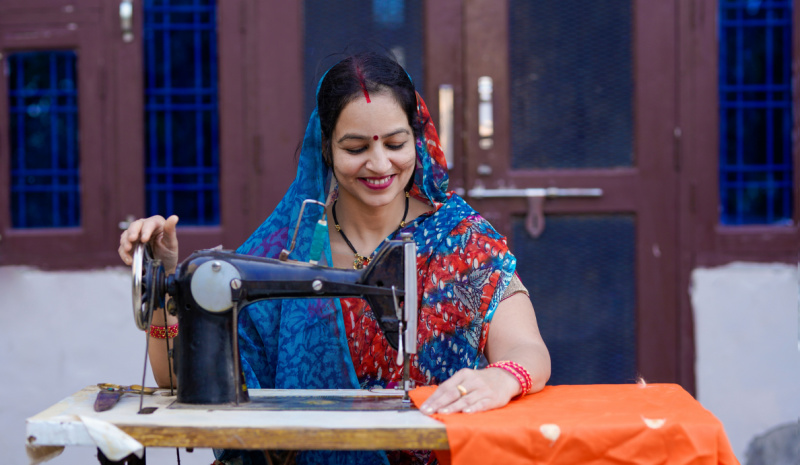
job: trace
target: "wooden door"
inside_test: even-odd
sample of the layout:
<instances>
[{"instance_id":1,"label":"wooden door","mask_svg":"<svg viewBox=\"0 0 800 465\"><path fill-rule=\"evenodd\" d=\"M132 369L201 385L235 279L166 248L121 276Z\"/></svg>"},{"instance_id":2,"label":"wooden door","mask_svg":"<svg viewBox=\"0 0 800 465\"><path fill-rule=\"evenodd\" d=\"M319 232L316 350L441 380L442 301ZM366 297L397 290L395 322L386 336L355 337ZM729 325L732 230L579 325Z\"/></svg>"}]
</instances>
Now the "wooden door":
<instances>
[{"instance_id":1,"label":"wooden door","mask_svg":"<svg viewBox=\"0 0 800 465\"><path fill-rule=\"evenodd\" d=\"M588 3L574 0L466 0L463 5L463 129L463 155L454 161L456 178L468 201L508 237L518 261L518 272L531 295L553 362L552 384L607 383L634 382L639 375L649 382L682 382L692 390L691 367L681 363L692 358L680 353L677 281L676 138L675 14L673 1L640 2L609 0ZM539 188L550 188L544 194L571 193L553 189L595 189L573 196L538 198Z\"/></svg>"}]
</instances>

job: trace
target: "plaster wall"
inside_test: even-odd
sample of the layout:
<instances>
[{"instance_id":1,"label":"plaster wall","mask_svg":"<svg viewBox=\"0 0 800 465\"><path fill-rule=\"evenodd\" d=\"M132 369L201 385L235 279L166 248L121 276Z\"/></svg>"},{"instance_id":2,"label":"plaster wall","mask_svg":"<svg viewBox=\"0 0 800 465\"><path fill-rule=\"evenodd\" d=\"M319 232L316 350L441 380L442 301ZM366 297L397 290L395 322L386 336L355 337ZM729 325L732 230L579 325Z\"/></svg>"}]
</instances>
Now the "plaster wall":
<instances>
[{"instance_id":1,"label":"plaster wall","mask_svg":"<svg viewBox=\"0 0 800 465\"><path fill-rule=\"evenodd\" d=\"M141 381L144 352L144 335L134 326L130 304L130 274L127 268L74 272L45 272L23 267L0 267L0 387L0 447L7 463L27 464L25 452L25 419L87 385L99 382L134 384ZM800 413L800 356L798 349L798 272L796 267L779 264L736 264L712 269L694 270L691 294L695 317L697 349L697 384L699 400L723 422L737 456L744 462L746 447L752 438L779 424L797 421ZM96 464L94 448L72 447L50 462L56 465ZM197 449L191 454L181 451L181 464L209 464L214 459L208 449ZM176 463L175 449L148 449L149 463ZM147 385L155 385L152 376L148 373Z\"/></svg>"},{"instance_id":2,"label":"plaster wall","mask_svg":"<svg viewBox=\"0 0 800 465\"><path fill-rule=\"evenodd\" d=\"M698 400L722 421L737 457L744 463L748 444L755 437L778 425L798 422L800 418L800 354L798 343L800 308L800 288L798 284L798 267L784 264L733 263L725 266L711 269L695 269L692 276L691 298L695 322L697 395Z\"/></svg>"},{"instance_id":3,"label":"plaster wall","mask_svg":"<svg viewBox=\"0 0 800 465\"><path fill-rule=\"evenodd\" d=\"M103 270L76 272L45 272L23 267L0 267L0 408L0 450L4 451L4 463L28 464L25 448L25 419L36 414L87 385L103 382L129 385L141 384L144 359L145 335L135 327L132 314L130 269L121 267ZM61 455L47 463L58 465L83 465L97 463L95 448L86 447L67 447ZM210 449L196 449L190 454L181 449L181 465L208 465L214 460ZM147 463L162 464L177 463L175 449L147 449ZM156 385L148 369L147 386Z\"/></svg>"}]
</instances>

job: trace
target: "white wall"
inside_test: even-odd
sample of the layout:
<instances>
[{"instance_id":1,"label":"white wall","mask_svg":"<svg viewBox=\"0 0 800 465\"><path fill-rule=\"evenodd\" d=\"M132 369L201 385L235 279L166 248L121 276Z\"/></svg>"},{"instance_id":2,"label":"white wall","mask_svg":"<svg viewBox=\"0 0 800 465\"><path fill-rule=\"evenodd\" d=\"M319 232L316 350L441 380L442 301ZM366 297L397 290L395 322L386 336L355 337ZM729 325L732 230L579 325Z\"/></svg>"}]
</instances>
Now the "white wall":
<instances>
[{"instance_id":1,"label":"white wall","mask_svg":"<svg viewBox=\"0 0 800 465\"><path fill-rule=\"evenodd\" d=\"M33 415L86 386L101 382L121 384L140 384L144 360L144 333L136 328L132 315L130 270L126 267L84 272L43 272L23 267L0 267L0 408L0 448L4 453L4 463L26 464L25 441L25 419ZM95 449L87 447L70 447L50 463L57 465L83 465L97 463ZM147 449L148 464L177 463L175 449ZM197 449L191 455L181 450L181 463L187 465L199 464L208 465L214 460L211 451ZM152 375L148 372L147 386L155 386Z\"/></svg>"},{"instance_id":2,"label":"white wall","mask_svg":"<svg viewBox=\"0 0 800 465\"><path fill-rule=\"evenodd\" d=\"M798 348L798 327L800 290L797 267L783 264L762 264L734 263L726 266L710 269L698 269L693 272L691 297L695 320L697 395L699 401L722 421L737 457L744 463L746 448L752 438L778 425L796 422L800 419L800 352Z\"/></svg>"},{"instance_id":3,"label":"white wall","mask_svg":"<svg viewBox=\"0 0 800 465\"><path fill-rule=\"evenodd\" d=\"M85 386L100 382L135 384L140 382L144 351L144 335L134 325L131 307L131 283L129 269L120 267L86 272L44 272L22 267L0 267L0 400L0 450L4 450L4 463L27 464L24 448L26 419ZM697 349L697 387L699 400L723 422L737 456L743 461L747 445L752 438L779 424L797 420L800 413L800 354L798 350L798 273L796 267L778 264L733 264L724 267L694 270L691 293L695 316ZM72 447L49 463L60 465L96 463L94 448ZM197 450L191 454L181 451L181 464L210 464L213 458L209 450ZM176 463L175 449L149 449L149 463ZM149 372L147 385L155 385Z\"/></svg>"}]
</instances>

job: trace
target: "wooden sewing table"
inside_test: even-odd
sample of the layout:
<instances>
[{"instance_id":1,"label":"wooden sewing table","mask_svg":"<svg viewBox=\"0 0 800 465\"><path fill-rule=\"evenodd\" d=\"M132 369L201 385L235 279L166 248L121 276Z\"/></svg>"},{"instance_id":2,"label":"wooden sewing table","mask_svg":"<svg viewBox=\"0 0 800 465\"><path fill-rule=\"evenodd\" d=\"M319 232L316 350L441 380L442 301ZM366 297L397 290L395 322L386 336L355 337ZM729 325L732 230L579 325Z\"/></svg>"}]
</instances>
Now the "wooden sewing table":
<instances>
[{"instance_id":1,"label":"wooden sewing table","mask_svg":"<svg viewBox=\"0 0 800 465\"><path fill-rule=\"evenodd\" d=\"M445 427L442 423L424 415L414 408L400 411L260 410L211 410L207 408L167 408L175 401L175 397L168 397L169 390L161 390L154 396L144 396L144 407L157 407L152 414L138 414L140 397L131 393L125 394L113 408L104 412L95 412L93 407L99 388L91 385L27 420L27 441L29 446L96 446L79 416L88 416L113 424L146 447L310 450L314 449L345 450L448 449ZM370 396L375 394L361 390L315 391L290 391L253 389L248 392L254 402L265 396L332 396Z\"/></svg>"}]
</instances>

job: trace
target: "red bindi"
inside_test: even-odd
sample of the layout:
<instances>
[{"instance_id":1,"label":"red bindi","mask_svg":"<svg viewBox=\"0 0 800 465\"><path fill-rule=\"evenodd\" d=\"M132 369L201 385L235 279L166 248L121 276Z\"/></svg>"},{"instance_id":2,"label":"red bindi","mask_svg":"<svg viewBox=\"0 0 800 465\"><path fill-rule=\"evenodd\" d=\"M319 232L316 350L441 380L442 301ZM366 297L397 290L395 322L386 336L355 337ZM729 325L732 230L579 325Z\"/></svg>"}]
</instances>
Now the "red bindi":
<instances>
[{"instance_id":1,"label":"red bindi","mask_svg":"<svg viewBox=\"0 0 800 465\"><path fill-rule=\"evenodd\" d=\"M374 138L372 139L377 141L379 138L379 136L378 135L374 135L373 137Z\"/></svg>"}]
</instances>

